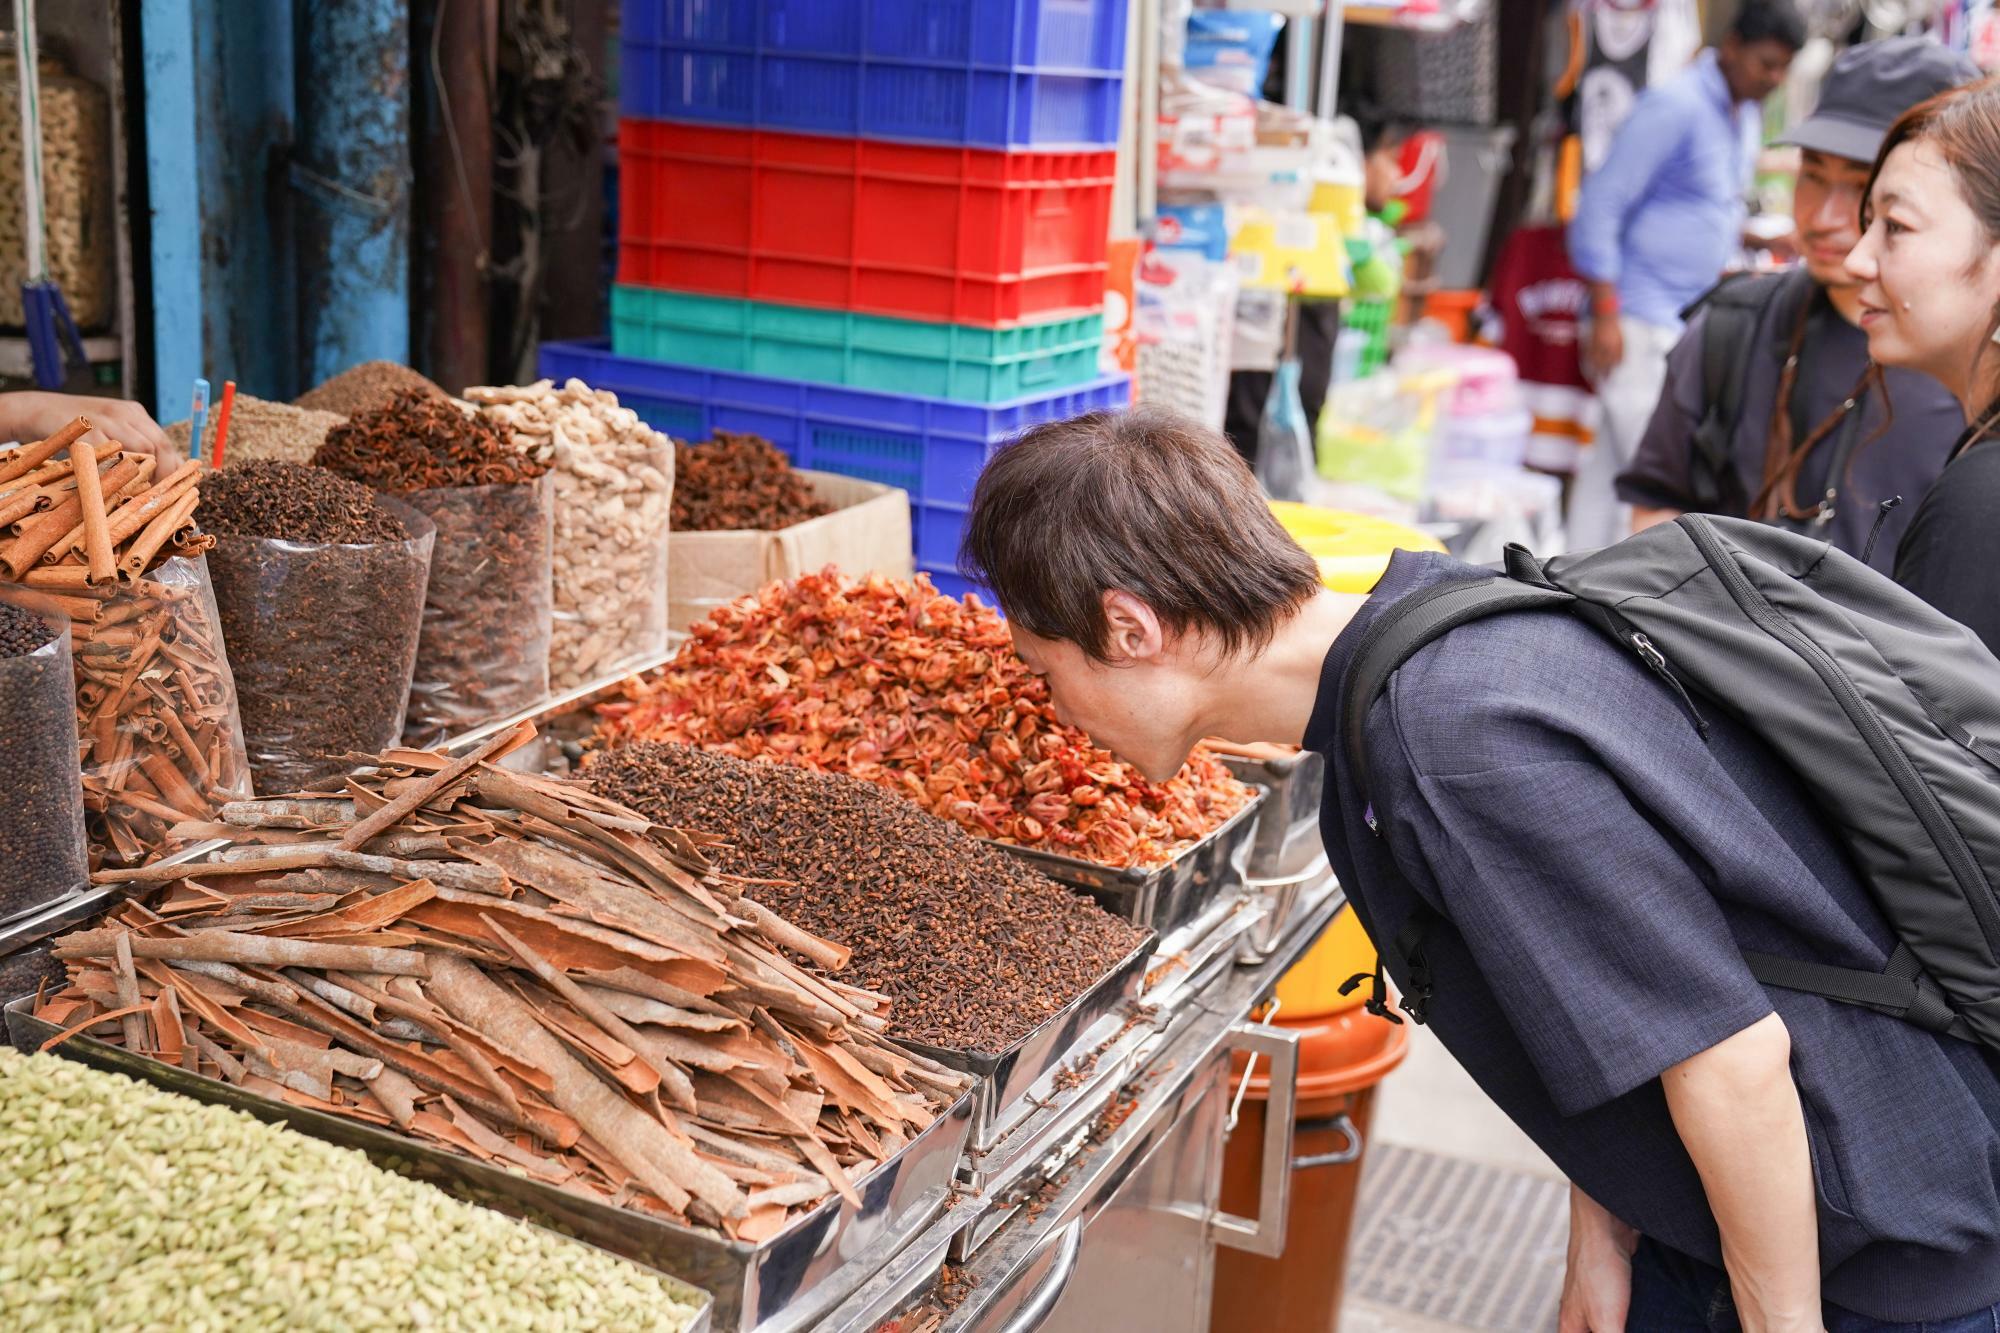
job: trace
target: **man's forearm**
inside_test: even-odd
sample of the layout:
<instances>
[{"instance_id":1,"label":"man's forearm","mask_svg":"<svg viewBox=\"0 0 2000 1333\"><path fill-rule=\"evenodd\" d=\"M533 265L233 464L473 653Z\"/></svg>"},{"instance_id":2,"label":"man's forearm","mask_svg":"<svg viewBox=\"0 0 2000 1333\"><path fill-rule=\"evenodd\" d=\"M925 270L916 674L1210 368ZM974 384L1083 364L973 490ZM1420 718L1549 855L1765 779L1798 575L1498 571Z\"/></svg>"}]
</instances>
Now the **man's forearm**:
<instances>
[{"instance_id":1,"label":"man's forearm","mask_svg":"<svg viewBox=\"0 0 2000 1333\"><path fill-rule=\"evenodd\" d=\"M1662 1079L1673 1120L1702 1180L1721 1235L1723 1256L1745 1333L1821 1328L1816 1203L1810 1153L1799 1095L1789 1067L1790 1039L1781 1019L1774 1014L1667 1071Z\"/></svg>"}]
</instances>

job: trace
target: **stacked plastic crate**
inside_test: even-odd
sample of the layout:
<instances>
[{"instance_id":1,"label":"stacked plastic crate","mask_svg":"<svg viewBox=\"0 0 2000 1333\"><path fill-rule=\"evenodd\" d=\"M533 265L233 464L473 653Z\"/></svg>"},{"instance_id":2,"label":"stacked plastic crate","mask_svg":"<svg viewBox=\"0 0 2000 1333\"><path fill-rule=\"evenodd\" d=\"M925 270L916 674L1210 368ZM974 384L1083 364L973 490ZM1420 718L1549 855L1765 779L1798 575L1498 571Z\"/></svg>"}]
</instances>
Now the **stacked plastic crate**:
<instances>
[{"instance_id":1,"label":"stacked plastic crate","mask_svg":"<svg viewBox=\"0 0 2000 1333\"><path fill-rule=\"evenodd\" d=\"M611 344L546 344L542 373L577 376L616 392L662 430L698 441L719 428L769 437L799 465L891 483L911 493L917 564L949 592L965 591L955 558L974 479L994 450L1026 425L1129 402L1127 378L1098 373L1127 0L627 0L624 7L618 282L613 291Z\"/></svg>"}]
</instances>

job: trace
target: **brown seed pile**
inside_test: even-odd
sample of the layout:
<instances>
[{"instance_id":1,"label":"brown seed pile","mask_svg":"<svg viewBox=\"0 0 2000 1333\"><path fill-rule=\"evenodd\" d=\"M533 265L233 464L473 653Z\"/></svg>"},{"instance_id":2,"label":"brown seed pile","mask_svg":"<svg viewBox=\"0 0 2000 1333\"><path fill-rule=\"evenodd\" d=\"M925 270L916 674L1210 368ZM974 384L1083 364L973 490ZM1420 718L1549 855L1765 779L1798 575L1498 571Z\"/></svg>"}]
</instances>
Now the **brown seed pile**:
<instances>
[{"instance_id":1,"label":"brown seed pile","mask_svg":"<svg viewBox=\"0 0 2000 1333\"><path fill-rule=\"evenodd\" d=\"M400 394L412 391L442 400L448 397L445 390L413 369L393 362L378 360L360 364L331 378L294 400L297 407L349 416L377 410L387 406Z\"/></svg>"},{"instance_id":2,"label":"brown seed pile","mask_svg":"<svg viewBox=\"0 0 2000 1333\"><path fill-rule=\"evenodd\" d=\"M409 525L369 488L317 466L259 460L203 478L202 518L219 536L208 558L224 635L237 685L246 749L258 790L288 792L347 770L343 756L387 748L398 739L405 716L430 567L428 530L411 510Z\"/></svg>"},{"instance_id":3,"label":"brown seed pile","mask_svg":"<svg viewBox=\"0 0 2000 1333\"><path fill-rule=\"evenodd\" d=\"M53 636L50 625L37 615L7 603L0 603L0 659L12 658L28 654L45 645Z\"/></svg>"},{"instance_id":4,"label":"brown seed pile","mask_svg":"<svg viewBox=\"0 0 2000 1333\"><path fill-rule=\"evenodd\" d=\"M548 468L523 455L494 424L460 410L447 398L412 390L398 394L388 406L358 414L331 431L312 462L383 491L402 493L441 488L514 483L540 477Z\"/></svg>"},{"instance_id":5,"label":"brown seed pile","mask_svg":"<svg viewBox=\"0 0 2000 1333\"><path fill-rule=\"evenodd\" d=\"M594 756L585 772L599 793L671 826L699 828L728 840L708 853L723 871L763 881L752 894L793 923L854 950L842 978L890 996L893 1034L916 1041L964 1050L1001 1051L1086 990L1140 943L1141 932L945 821L927 814L895 794L855 779L663 744L637 744Z\"/></svg>"},{"instance_id":6,"label":"brown seed pile","mask_svg":"<svg viewBox=\"0 0 2000 1333\"><path fill-rule=\"evenodd\" d=\"M774 531L830 512L834 507L818 497L808 479L793 470L788 459L772 443L758 436L717 431L712 441L698 445L676 442L676 472L670 528L676 532L730 530Z\"/></svg>"},{"instance_id":7,"label":"brown seed pile","mask_svg":"<svg viewBox=\"0 0 2000 1333\"><path fill-rule=\"evenodd\" d=\"M224 456L224 465L232 467L255 460L277 460L298 463L308 462L330 430L345 419L338 413L305 409L285 403L267 401L239 392L234 398ZM206 420L201 455L212 459L220 420L219 404L212 404ZM189 420L167 424L164 432L183 453L188 452L192 430Z\"/></svg>"},{"instance_id":8,"label":"brown seed pile","mask_svg":"<svg viewBox=\"0 0 2000 1333\"><path fill-rule=\"evenodd\" d=\"M371 489L320 467L264 459L206 476L201 482L203 525L214 534L278 539L305 544L363 544L406 540L408 532L400 519L384 507Z\"/></svg>"}]
</instances>

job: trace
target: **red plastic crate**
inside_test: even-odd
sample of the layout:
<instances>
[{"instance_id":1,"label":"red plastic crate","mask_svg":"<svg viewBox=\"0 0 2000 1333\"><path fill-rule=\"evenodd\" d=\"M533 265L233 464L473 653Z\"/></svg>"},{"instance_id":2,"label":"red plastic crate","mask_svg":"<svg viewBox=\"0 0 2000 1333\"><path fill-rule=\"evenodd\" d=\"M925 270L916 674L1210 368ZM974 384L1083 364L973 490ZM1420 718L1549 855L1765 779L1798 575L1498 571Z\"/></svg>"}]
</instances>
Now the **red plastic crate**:
<instances>
[{"instance_id":1,"label":"red plastic crate","mask_svg":"<svg viewBox=\"0 0 2000 1333\"><path fill-rule=\"evenodd\" d=\"M620 283L991 327L1098 308L1103 302L1115 152L1000 151L836 138L627 118L620 125Z\"/></svg>"}]
</instances>

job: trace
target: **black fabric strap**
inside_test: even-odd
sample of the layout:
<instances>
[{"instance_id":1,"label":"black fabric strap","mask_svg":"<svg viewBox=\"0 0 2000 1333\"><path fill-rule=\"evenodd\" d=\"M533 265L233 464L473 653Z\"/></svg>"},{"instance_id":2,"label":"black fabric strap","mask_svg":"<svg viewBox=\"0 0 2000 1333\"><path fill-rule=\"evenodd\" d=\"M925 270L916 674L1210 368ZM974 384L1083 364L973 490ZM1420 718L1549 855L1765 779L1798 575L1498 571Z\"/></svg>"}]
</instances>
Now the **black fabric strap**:
<instances>
[{"instance_id":1,"label":"black fabric strap","mask_svg":"<svg viewBox=\"0 0 2000 1333\"><path fill-rule=\"evenodd\" d=\"M1425 645L1460 625L1500 612L1567 605L1575 600L1569 593L1499 578L1442 583L1399 601L1371 626L1351 670L1343 717L1343 737L1353 775L1364 797L1369 786L1362 732L1368 712L1396 670Z\"/></svg>"},{"instance_id":2,"label":"black fabric strap","mask_svg":"<svg viewBox=\"0 0 2000 1333\"><path fill-rule=\"evenodd\" d=\"M1752 951L1743 954L1755 979L1766 985L1817 995L1840 1002L1870 1008L1940 1034L1972 1042L1979 1040L1952 1009L1943 995L1923 973L1914 953L1900 943L1883 972L1844 968Z\"/></svg>"}]
</instances>

